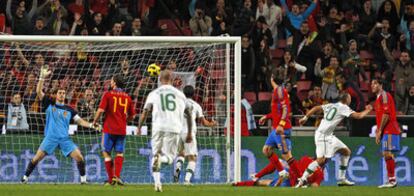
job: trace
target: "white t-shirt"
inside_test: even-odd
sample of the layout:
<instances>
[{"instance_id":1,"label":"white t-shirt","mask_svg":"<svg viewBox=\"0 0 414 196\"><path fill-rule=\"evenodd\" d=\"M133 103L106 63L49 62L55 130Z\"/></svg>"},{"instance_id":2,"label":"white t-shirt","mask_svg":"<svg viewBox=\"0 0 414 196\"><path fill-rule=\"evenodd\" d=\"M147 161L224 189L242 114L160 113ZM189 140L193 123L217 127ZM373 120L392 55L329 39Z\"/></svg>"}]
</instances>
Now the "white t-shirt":
<instances>
[{"instance_id":1,"label":"white t-shirt","mask_svg":"<svg viewBox=\"0 0 414 196\"><path fill-rule=\"evenodd\" d=\"M149 109L152 104L152 132L162 131L167 132L180 133L182 129L182 124L184 117L184 112L186 108L191 108L191 106L187 103L185 95L180 91L174 87L170 85L162 85L156 89L151 92L148 96L144 106L145 109Z\"/></svg>"},{"instance_id":2,"label":"white t-shirt","mask_svg":"<svg viewBox=\"0 0 414 196\"><path fill-rule=\"evenodd\" d=\"M350 116L354 111L346 105L340 102L336 102L338 103L331 103L323 105L322 104L323 113L324 111L324 116L316 132L327 135L332 135L337 125L345 118Z\"/></svg>"},{"instance_id":3,"label":"white t-shirt","mask_svg":"<svg viewBox=\"0 0 414 196\"><path fill-rule=\"evenodd\" d=\"M193 134L196 134L197 130L196 121L199 117L200 118L204 117L203 112L201 107L198 103L191 99L187 99L187 103L191 106L192 112L192 130L191 130ZM184 118L183 123L183 128L181 133L185 133L185 135L188 131L187 124L187 120L188 119Z\"/></svg>"}]
</instances>

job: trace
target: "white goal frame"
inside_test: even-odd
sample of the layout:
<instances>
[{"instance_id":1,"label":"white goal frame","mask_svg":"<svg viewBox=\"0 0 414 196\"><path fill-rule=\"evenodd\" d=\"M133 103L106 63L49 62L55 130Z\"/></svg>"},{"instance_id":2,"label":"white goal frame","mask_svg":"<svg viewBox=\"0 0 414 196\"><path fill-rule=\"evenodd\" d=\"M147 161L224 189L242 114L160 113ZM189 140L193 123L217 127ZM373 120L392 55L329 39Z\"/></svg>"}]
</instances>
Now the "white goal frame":
<instances>
[{"instance_id":1,"label":"white goal frame","mask_svg":"<svg viewBox=\"0 0 414 196\"><path fill-rule=\"evenodd\" d=\"M241 180L241 115L241 37L209 37L193 36L189 37L185 36L175 36L171 37L163 36L118 36L120 37L112 36L38 36L16 35L0 35L0 41L10 42L14 41L19 42L28 42L32 41L37 42L43 41L45 42L49 41L62 42L140 42L151 43L149 42L166 43L219 43L226 44L226 81L227 93L226 97L227 105L226 103L227 119L233 114L234 120L234 164L232 170L230 161L231 155L231 141L230 120L227 121L227 138L226 145L227 167L227 182L229 183L232 177L232 181L237 182ZM230 44L234 44L234 87L233 85L234 93L234 113L231 114L230 109L231 88L230 85L230 75L231 57Z\"/></svg>"}]
</instances>

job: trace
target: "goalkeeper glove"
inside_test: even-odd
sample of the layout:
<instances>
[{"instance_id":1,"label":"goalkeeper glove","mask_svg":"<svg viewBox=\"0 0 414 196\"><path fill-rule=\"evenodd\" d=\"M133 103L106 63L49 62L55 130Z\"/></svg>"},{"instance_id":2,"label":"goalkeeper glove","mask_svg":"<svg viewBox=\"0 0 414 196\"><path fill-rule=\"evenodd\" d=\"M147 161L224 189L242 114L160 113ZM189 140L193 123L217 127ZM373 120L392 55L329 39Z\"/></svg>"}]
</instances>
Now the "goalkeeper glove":
<instances>
[{"instance_id":1,"label":"goalkeeper glove","mask_svg":"<svg viewBox=\"0 0 414 196\"><path fill-rule=\"evenodd\" d=\"M43 80L52 73L51 72L48 68L49 67L45 65L41 67L39 78L41 80Z\"/></svg>"},{"instance_id":2,"label":"goalkeeper glove","mask_svg":"<svg viewBox=\"0 0 414 196\"><path fill-rule=\"evenodd\" d=\"M102 130L102 126L101 125L96 123L97 124L92 123L91 122L89 127L96 130L97 131L101 132Z\"/></svg>"}]
</instances>

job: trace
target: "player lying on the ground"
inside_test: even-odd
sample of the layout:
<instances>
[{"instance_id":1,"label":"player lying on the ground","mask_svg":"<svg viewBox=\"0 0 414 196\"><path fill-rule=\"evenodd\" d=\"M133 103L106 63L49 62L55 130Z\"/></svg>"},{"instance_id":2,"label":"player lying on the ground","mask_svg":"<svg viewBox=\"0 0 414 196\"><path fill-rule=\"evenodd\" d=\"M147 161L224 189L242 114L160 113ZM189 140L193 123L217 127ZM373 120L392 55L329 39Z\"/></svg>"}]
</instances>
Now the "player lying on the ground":
<instances>
[{"instance_id":1,"label":"player lying on the ground","mask_svg":"<svg viewBox=\"0 0 414 196\"><path fill-rule=\"evenodd\" d=\"M296 187L301 187L307 184L308 175L310 175L319 167L323 168L327 161L336 153L340 153L340 165L337 186L353 186L354 182L347 181L345 174L350 157L351 151L348 147L333 134L336 127L344 118L349 117L356 119L364 118L373 108L368 104L363 112L355 112L348 107L351 102L351 96L347 93L342 93L339 97L340 102L327 104L320 106L315 106L298 122L302 125L306 122L309 117L314 114L319 112L323 112L324 116L319 126L315 132L315 142L317 159L311 163L300 178Z\"/></svg>"},{"instance_id":2,"label":"player lying on the ground","mask_svg":"<svg viewBox=\"0 0 414 196\"><path fill-rule=\"evenodd\" d=\"M96 124L103 112L105 116L102 139L102 152L108 177L108 179L105 185L124 185L124 184L120 176L121 174L124 157L123 153L125 148L126 133L127 121L132 120L135 116L135 112L134 105L129 95L123 90L125 83L122 75L114 75L111 80L111 90L105 93L102 97L102 99L94 118L94 124ZM115 150L116 155L113 162L111 155L112 150Z\"/></svg>"},{"instance_id":3,"label":"player lying on the ground","mask_svg":"<svg viewBox=\"0 0 414 196\"><path fill-rule=\"evenodd\" d=\"M252 181L246 181L235 183L233 183L233 186L269 186L273 187L280 186L295 186L296 182L296 179L291 178L288 180L284 180L286 179L282 177L282 178L278 175L273 179L265 179L261 180L261 179L255 181L251 180ZM322 169L318 167L312 174L308 176L307 181L310 187L319 187L324 178L324 175ZM302 173L307 169L308 165L312 163L313 161L314 160L307 156L303 156L298 162L298 168L300 173ZM293 172L287 168L285 169L289 170L289 175Z\"/></svg>"},{"instance_id":4,"label":"player lying on the ground","mask_svg":"<svg viewBox=\"0 0 414 196\"><path fill-rule=\"evenodd\" d=\"M43 109L46 114L45 128L44 132L45 136L40 146L35 155L29 163L26 169L25 175L21 179L21 183L27 183L30 175L38 163L47 155L53 154L56 148L59 147L63 155L72 157L76 161L80 176L80 180L81 184L85 184L87 182L85 168L85 161L79 149L70 138L68 133L70 121L75 121L78 125L89 128L93 128L100 131L101 127L99 124L90 123L84 120L78 115L76 111L69 106L64 104L66 94L66 90L62 88L58 88L52 95L54 98L47 96L43 93L43 86L45 78L51 73L46 66L43 66L40 71L38 84L37 85L36 92L43 104Z\"/></svg>"},{"instance_id":5,"label":"player lying on the ground","mask_svg":"<svg viewBox=\"0 0 414 196\"><path fill-rule=\"evenodd\" d=\"M198 151L197 148L197 142L196 138L197 128L196 121L201 122L205 126L212 127L218 124L214 120L210 121L206 120L203 113L201 106L191 98L194 96L194 87L189 85L184 87L183 92L187 99L187 102L191 105L192 111L192 142L186 144L186 138L188 133L187 124L187 119L184 119L183 123L183 127L181 133L180 132L179 151L178 149L179 154L176 160L176 169L174 173L174 182L178 182L180 174L181 168L184 164L185 159L188 161L184 183L188 185L191 184L190 180L195 170Z\"/></svg>"}]
</instances>

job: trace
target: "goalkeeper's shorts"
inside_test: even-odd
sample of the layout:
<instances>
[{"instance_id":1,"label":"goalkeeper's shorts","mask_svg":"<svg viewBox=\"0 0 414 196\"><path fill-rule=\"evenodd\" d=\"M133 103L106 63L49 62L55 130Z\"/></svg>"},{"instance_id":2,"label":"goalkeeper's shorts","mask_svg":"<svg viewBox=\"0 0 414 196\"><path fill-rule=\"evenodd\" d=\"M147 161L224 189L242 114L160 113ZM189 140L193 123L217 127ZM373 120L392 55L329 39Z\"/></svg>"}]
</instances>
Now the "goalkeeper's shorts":
<instances>
[{"instance_id":1,"label":"goalkeeper's shorts","mask_svg":"<svg viewBox=\"0 0 414 196\"><path fill-rule=\"evenodd\" d=\"M47 155L52 155L57 147L59 147L63 155L66 156L66 157L70 155L70 153L77 149L77 147L70 137L60 138L45 137L42 142L39 148L43 151L47 153Z\"/></svg>"}]
</instances>

